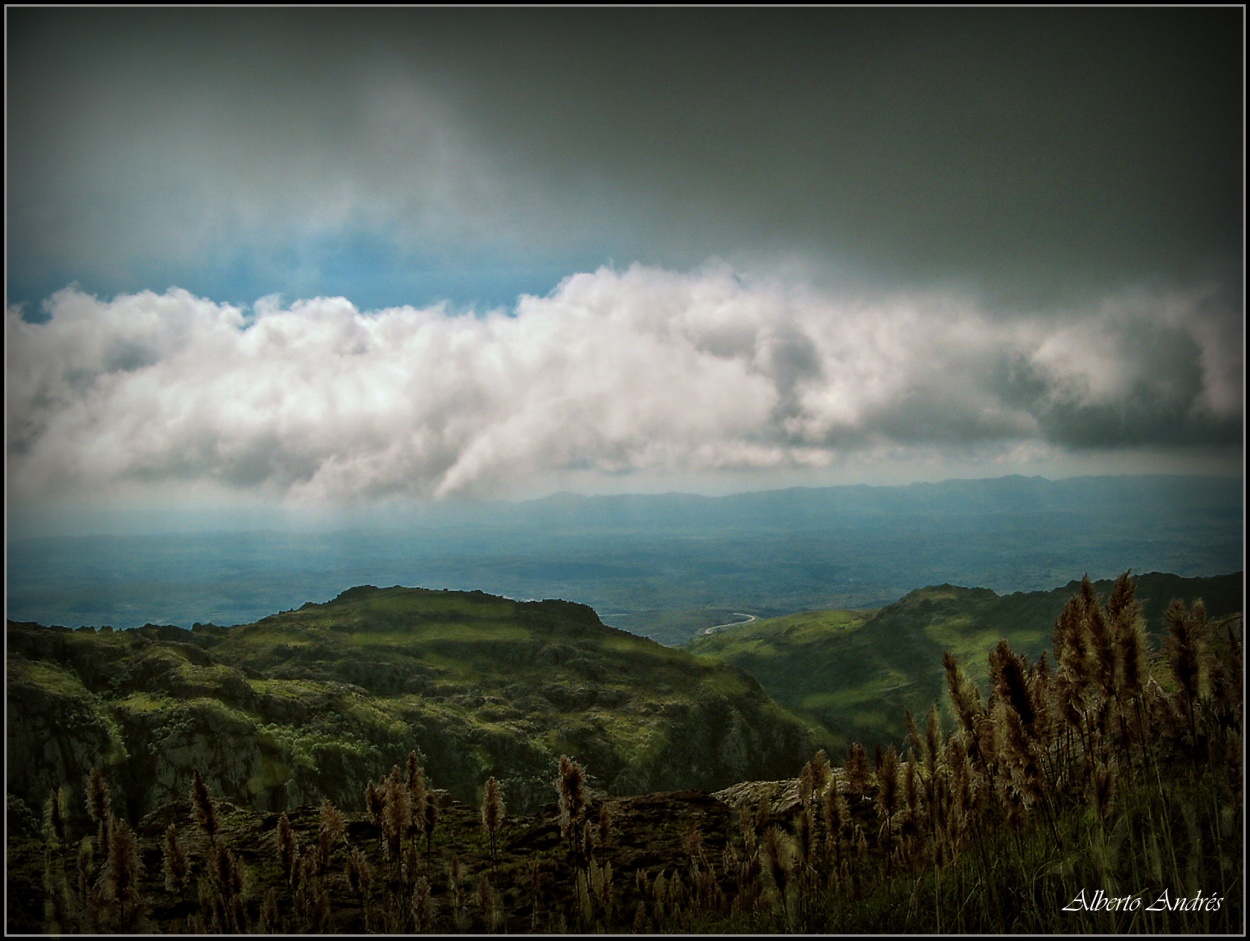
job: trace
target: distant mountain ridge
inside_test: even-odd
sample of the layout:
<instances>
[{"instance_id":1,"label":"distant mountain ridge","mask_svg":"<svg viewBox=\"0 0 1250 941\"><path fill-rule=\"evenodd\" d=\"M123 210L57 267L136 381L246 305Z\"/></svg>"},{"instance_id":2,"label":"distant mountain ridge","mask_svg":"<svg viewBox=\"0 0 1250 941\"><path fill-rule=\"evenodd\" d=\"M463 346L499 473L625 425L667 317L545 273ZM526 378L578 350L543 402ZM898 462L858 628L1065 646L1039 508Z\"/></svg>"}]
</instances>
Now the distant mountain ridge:
<instances>
[{"instance_id":1,"label":"distant mountain ridge","mask_svg":"<svg viewBox=\"0 0 1250 941\"><path fill-rule=\"evenodd\" d=\"M713 497L673 494L581 497L564 493L532 502L430 507L377 524L329 531L201 533L30 539L9 543L7 617L49 624L133 627L146 623L245 623L322 596L327 584L417 584L524 598L561 597L591 605L609 625L678 645L741 610L764 618L814 609L881 607L921 584L981 585L999 592L1047 590L1081 572L1107 579L1124 570L1172 572L1187 577L1216 575L1244 568L1243 485L1239 478L1130 476L1054 479L1016 477L880 487L796 488Z\"/></svg>"},{"instance_id":2,"label":"distant mountain ridge","mask_svg":"<svg viewBox=\"0 0 1250 941\"><path fill-rule=\"evenodd\" d=\"M774 528L821 525L834 516L903 512L946 515L964 513L1019 513L1072 510L1095 502L1106 510L1168 502L1191 511L1223 512L1242 504L1243 482L1239 478L1185 475L1084 476L1054 480L1037 476L1009 475L997 478L959 479L901 485L839 485L823 487L803 486L711 496L679 492L653 494L584 495L565 491L532 501L487 504L492 514L557 522L575 520L582 525L620 526L645 520L647 524L680 528L696 523L731 528L747 523Z\"/></svg>"}]
</instances>

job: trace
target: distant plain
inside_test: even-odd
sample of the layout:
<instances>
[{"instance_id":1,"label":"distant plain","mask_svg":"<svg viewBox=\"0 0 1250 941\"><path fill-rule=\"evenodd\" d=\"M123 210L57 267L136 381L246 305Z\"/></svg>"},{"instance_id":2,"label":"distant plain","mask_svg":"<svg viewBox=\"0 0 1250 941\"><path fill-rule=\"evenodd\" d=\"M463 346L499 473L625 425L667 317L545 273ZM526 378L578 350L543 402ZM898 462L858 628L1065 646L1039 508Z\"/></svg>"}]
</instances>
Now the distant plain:
<instances>
[{"instance_id":1,"label":"distant plain","mask_svg":"<svg viewBox=\"0 0 1250 941\"><path fill-rule=\"evenodd\" d=\"M1096 579L1158 571L1187 577L1221 575L1244 568L1243 485L1238 478L1145 476L1057 479L1015 477L890 487L797 488L712 498L681 494L582 497L566 493L535 501L426 508L383 528L298 532L272 530L26 538L7 545L6 617L68 627L247 622L364 584L477 590L523 599L559 598L591 605L605 623L670 644L684 644L702 628L735 620L740 612L769 617L819 609L876 609L920 587L941 584L989 588L1000 593L1054 589L1086 574Z\"/></svg>"}]
</instances>

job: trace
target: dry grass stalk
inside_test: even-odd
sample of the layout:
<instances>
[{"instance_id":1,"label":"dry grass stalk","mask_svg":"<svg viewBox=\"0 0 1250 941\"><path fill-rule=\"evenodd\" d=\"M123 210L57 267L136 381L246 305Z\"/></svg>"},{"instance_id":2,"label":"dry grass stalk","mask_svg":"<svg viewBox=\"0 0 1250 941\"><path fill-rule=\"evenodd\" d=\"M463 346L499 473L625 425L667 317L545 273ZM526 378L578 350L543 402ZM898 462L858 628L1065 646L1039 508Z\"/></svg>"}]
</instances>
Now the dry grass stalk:
<instances>
[{"instance_id":1,"label":"dry grass stalk","mask_svg":"<svg viewBox=\"0 0 1250 941\"><path fill-rule=\"evenodd\" d=\"M953 709L963 731L970 737L970 741L975 741L978 720L984 712L979 692L974 684L966 675L951 652L946 650L943 657L943 664L946 675L949 694Z\"/></svg>"},{"instance_id":2,"label":"dry grass stalk","mask_svg":"<svg viewBox=\"0 0 1250 941\"><path fill-rule=\"evenodd\" d=\"M561 756L556 784L559 797L560 825L562 836L571 840L577 832L577 828L588 804L588 796L586 792L584 772L580 765L568 756Z\"/></svg>"},{"instance_id":3,"label":"dry grass stalk","mask_svg":"<svg viewBox=\"0 0 1250 941\"><path fill-rule=\"evenodd\" d=\"M433 932L435 927L436 905L431 892L431 887L426 877L422 876L416 880L411 901L412 914L415 931L422 934L428 934Z\"/></svg>"},{"instance_id":4,"label":"dry grass stalk","mask_svg":"<svg viewBox=\"0 0 1250 941\"><path fill-rule=\"evenodd\" d=\"M1054 689L1057 679L1051 669L1047 652L1043 651L1036 664L1027 674L1027 694L1035 709L1034 728L1034 737L1049 746L1053 739L1056 727L1056 715Z\"/></svg>"},{"instance_id":5,"label":"dry grass stalk","mask_svg":"<svg viewBox=\"0 0 1250 941\"><path fill-rule=\"evenodd\" d=\"M919 758L923 753L923 741L915 717L909 708L904 708L905 724L907 730L905 740L909 755L904 757L914 757Z\"/></svg>"},{"instance_id":6,"label":"dry grass stalk","mask_svg":"<svg viewBox=\"0 0 1250 941\"><path fill-rule=\"evenodd\" d=\"M86 797L87 808L91 819L98 824L97 845L102 856L107 856L109 852L108 838L109 834L111 813L111 795L99 765L92 768L87 780Z\"/></svg>"},{"instance_id":7,"label":"dry grass stalk","mask_svg":"<svg viewBox=\"0 0 1250 941\"><path fill-rule=\"evenodd\" d=\"M370 907L373 878L373 870L365 854L358 848L353 848L347 858L346 871L349 886L361 906L366 928L368 930L371 914Z\"/></svg>"},{"instance_id":8,"label":"dry grass stalk","mask_svg":"<svg viewBox=\"0 0 1250 941\"><path fill-rule=\"evenodd\" d=\"M870 776L866 752L860 743L856 742L850 746L845 763L846 788L848 793L860 797L866 795L870 788Z\"/></svg>"},{"instance_id":9,"label":"dry grass stalk","mask_svg":"<svg viewBox=\"0 0 1250 941\"><path fill-rule=\"evenodd\" d=\"M52 789L44 805L44 823L45 835L55 840L57 844L64 845L67 840L66 818L64 805L65 801L63 789Z\"/></svg>"},{"instance_id":10,"label":"dry grass stalk","mask_svg":"<svg viewBox=\"0 0 1250 941\"><path fill-rule=\"evenodd\" d=\"M763 855L763 861L784 908L786 904L786 893L792 861L791 855L792 851L788 838L778 826L771 826L765 831L761 844Z\"/></svg>"},{"instance_id":11,"label":"dry grass stalk","mask_svg":"<svg viewBox=\"0 0 1250 941\"><path fill-rule=\"evenodd\" d=\"M260 927L261 933L270 935L283 933L283 927L276 889L270 888L266 893L263 901L261 910Z\"/></svg>"},{"instance_id":12,"label":"dry grass stalk","mask_svg":"<svg viewBox=\"0 0 1250 941\"><path fill-rule=\"evenodd\" d=\"M831 786L825 790L823 798L823 809L829 835L839 839L846 831L850 822L850 810L846 799L837 787Z\"/></svg>"},{"instance_id":13,"label":"dry grass stalk","mask_svg":"<svg viewBox=\"0 0 1250 941\"><path fill-rule=\"evenodd\" d=\"M1118 672L1115 639L1110 625L1099 604L1091 579L1086 575L1082 581L1081 594L1084 609L1081 624L1082 637L1088 653L1089 675L1098 682L1106 696L1114 696L1116 676Z\"/></svg>"},{"instance_id":14,"label":"dry grass stalk","mask_svg":"<svg viewBox=\"0 0 1250 941\"><path fill-rule=\"evenodd\" d=\"M163 853L163 871L165 888L169 891L181 895L185 888L189 872L189 865L188 860L179 840L176 824L170 823L165 834Z\"/></svg>"},{"instance_id":15,"label":"dry grass stalk","mask_svg":"<svg viewBox=\"0 0 1250 941\"><path fill-rule=\"evenodd\" d=\"M423 769L420 764L416 751L412 750L409 754L406 766L406 776L410 805L412 809L412 826L419 831L424 829L424 815L422 811L425 804L428 788Z\"/></svg>"},{"instance_id":16,"label":"dry grass stalk","mask_svg":"<svg viewBox=\"0 0 1250 941\"><path fill-rule=\"evenodd\" d=\"M365 802L366 810L372 815L377 826L381 827L385 802L381 791L371 779L366 785L365 794Z\"/></svg>"},{"instance_id":17,"label":"dry grass stalk","mask_svg":"<svg viewBox=\"0 0 1250 941\"><path fill-rule=\"evenodd\" d=\"M1170 633L1166 648L1169 667L1186 701L1192 703L1199 698L1201 661L1199 645L1200 641L1200 624L1205 627L1205 607L1199 607L1201 602L1195 603L1193 611L1186 614L1185 605L1178 599L1173 599L1165 616L1165 623Z\"/></svg>"},{"instance_id":18,"label":"dry grass stalk","mask_svg":"<svg viewBox=\"0 0 1250 941\"><path fill-rule=\"evenodd\" d=\"M1076 594L1069 599L1056 622L1052 637L1052 647L1062 674L1077 685L1082 685L1086 678L1086 666L1088 658L1081 627L1085 605L1082 595Z\"/></svg>"},{"instance_id":19,"label":"dry grass stalk","mask_svg":"<svg viewBox=\"0 0 1250 941\"><path fill-rule=\"evenodd\" d=\"M814 841L814 831L813 806L809 799L808 803L802 806L797 821L795 834L797 847L798 858L801 864L805 866L809 864L811 859Z\"/></svg>"},{"instance_id":20,"label":"dry grass stalk","mask_svg":"<svg viewBox=\"0 0 1250 941\"><path fill-rule=\"evenodd\" d=\"M142 868L136 839L127 821L112 819L109 854L100 877L100 887L105 898L115 901L118 906L117 930L123 933L134 933L140 926L142 902L139 892L139 881L142 875Z\"/></svg>"},{"instance_id":21,"label":"dry grass stalk","mask_svg":"<svg viewBox=\"0 0 1250 941\"><path fill-rule=\"evenodd\" d=\"M390 776L384 783L383 795L385 802L383 817L383 833L388 854L398 867L401 857L401 840L411 826L413 814L410 793L406 779L398 765L393 765Z\"/></svg>"},{"instance_id":22,"label":"dry grass stalk","mask_svg":"<svg viewBox=\"0 0 1250 941\"><path fill-rule=\"evenodd\" d=\"M756 805L753 822L756 836L761 835L771 819L772 813L771 803L766 795L762 793Z\"/></svg>"},{"instance_id":23,"label":"dry grass stalk","mask_svg":"<svg viewBox=\"0 0 1250 941\"><path fill-rule=\"evenodd\" d=\"M492 862L496 859L497 841L498 832L503 821L505 813L505 807L502 795L502 789L497 779L491 776L485 784L484 795L481 811L481 820L488 834L489 848Z\"/></svg>"},{"instance_id":24,"label":"dry grass stalk","mask_svg":"<svg viewBox=\"0 0 1250 941\"><path fill-rule=\"evenodd\" d=\"M1202 686L1202 649L1206 626L1205 606L1201 600L1196 601L1187 615L1183 602L1174 598L1165 616L1165 622L1169 631L1166 647L1168 663L1178 687L1175 699L1178 710L1187 722L1190 747L1196 769L1201 746L1197 720L1197 708Z\"/></svg>"},{"instance_id":25,"label":"dry grass stalk","mask_svg":"<svg viewBox=\"0 0 1250 941\"><path fill-rule=\"evenodd\" d=\"M439 819L438 795L433 791L427 791L424 812L424 833L426 840L426 850L428 855L432 848L432 842Z\"/></svg>"},{"instance_id":26,"label":"dry grass stalk","mask_svg":"<svg viewBox=\"0 0 1250 941\"><path fill-rule=\"evenodd\" d=\"M876 805L882 819L881 830L886 845L887 867L892 844L892 821L898 807L899 785L899 767L897 751L892 744L884 753L877 771L877 782Z\"/></svg>"},{"instance_id":27,"label":"dry grass stalk","mask_svg":"<svg viewBox=\"0 0 1250 941\"><path fill-rule=\"evenodd\" d=\"M220 824L215 803L203 778L198 768L193 771L193 778L191 792L191 799L197 824L214 844L220 829Z\"/></svg>"},{"instance_id":28,"label":"dry grass stalk","mask_svg":"<svg viewBox=\"0 0 1250 941\"><path fill-rule=\"evenodd\" d=\"M920 777L917 760L909 760L903 764L902 785L903 804L911 818L915 820L919 818L921 810L920 801Z\"/></svg>"},{"instance_id":29,"label":"dry grass stalk","mask_svg":"<svg viewBox=\"0 0 1250 941\"><path fill-rule=\"evenodd\" d=\"M610 804L605 801L600 808L598 823L598 839L599 845L606 847L609 843L613 832L613 816Z\"/></svg>"},{"instance_id":30,"label":"dry grass stalk","mask_svg":"<svg viewBox=\"0 0 1250 941\"><path fill-rule=\"evenodd\" d=\"M1242 693L1242 649L1241 640L1234 628L1234 618L1226 622L1224 635L1221 640L1224 647L1223 656L1216 656L1213 649L1208 659L1208 674L1210 691L1209 706L1212 719L1217 726L1226 732L1239 733L1242 727L1243 698Z\"/></svg>"},{"instance_id":31,"label":"dry grass stalk","mask_svg":"<svg viewBox=\"0 0 1250 941\"><path fill-rule=\"evenodd\" d=\"M929 709L926 726L924 748L925 771L928 777L932 778L936 771L938 758L942 748L942 736L939 712L936 702Z\"/></svg>"},{"instance_id":32,"label":"dry grass stalk","mask_svg":"<svg viewBox=\"0 0 1250 941\"><path fill-rule=\"evenodd\" d=\"M345 838L346 830L345 823L341 813L337 810L329 800L323 798L320 811L318 842L318 855L320 867L323 872L329 867L335 844Z\"/></svg>"},{"instance_id":33,"label":"dry grass stalk","mask_svg":"<svg viewBox=\"0 0 1250 941\"><path fill-rule=\"evenodd\" d=\"M1146 641L1140 603L1136 598L1136 584L1127 570L1117 580L1107 604L1107 612L1113 626L1118 652L1117 662L1119 666L1118 689L1122 695L1132 698L1140 696L1145 668Z\"/></svg>"},{"instance_id":34,"label":"dry grass stalk","mask_svg":"<svg viewBox=\"0 0 1250 941\"><path fill-rule=\"evenodd\" d=\"M279 864L288 884L294 884L299 856L298 838L290 824L287 814L283 813L279 818L276 836Z\"/></svg>"},{"instance_id":35,"label":"dry grass stalk","mask_svg":"<svg viewBox=\"0 0 1250 941\"><path fill-rule=\"evenodd\" d=\"M1100 763L1096 765L1093 777L1093 790L1095 807L1099 820L1105 824L1108 818L1113 795L1114 781L1113 767L1107 764Z\"/></svg>"},{"instance_id":36,"label":"dry grass stalk","mask_svg":"<svg viewBox=\"0 0 1250 941\"><path fill-rule=\"evenodd\" d=\"M81 906L86 906L90 895L94 872L94 840L89 836L83 838L79 845L76 863L78 901Z\"/></svg>"},{"instance_id":37,"label":"dry grass stalk","mask_svg":"<svg viewBox=\"0 0 1250 941\"><path fill-rule=\"evenodd\" d=\"M581 860L584 866L588 866L594 857L594 841L593 837L594 829L590 820L588 819L583 822L580 835L580 844Z\"/></svg>"},{"instance_id":38,"label":"dry grass stalk","mask_svg":"<svg viewBox=\"0 0 1250 941\"><path fill-rule=\"evenodd\" d=\"M757 840L756 835L757 831L753 814L744 803L738 810L738 824L739 832L743 841L744 851L748 856L754 852Z\"/></svg>"},{"instance_id":39,"label":"dry grass stalk","mask_svg":"<svg viewBox=\"0 0 1250 941\"><path fill-rule=\"evenodd\" d=\"M1012 709L1020 721L1021 727L1031 734L1038 713L1028 687L1026 663L1022 657L1014 652L1006 640L1001 640L989 656L990 673L995 695Z\"/></svg>"}]
</instances>

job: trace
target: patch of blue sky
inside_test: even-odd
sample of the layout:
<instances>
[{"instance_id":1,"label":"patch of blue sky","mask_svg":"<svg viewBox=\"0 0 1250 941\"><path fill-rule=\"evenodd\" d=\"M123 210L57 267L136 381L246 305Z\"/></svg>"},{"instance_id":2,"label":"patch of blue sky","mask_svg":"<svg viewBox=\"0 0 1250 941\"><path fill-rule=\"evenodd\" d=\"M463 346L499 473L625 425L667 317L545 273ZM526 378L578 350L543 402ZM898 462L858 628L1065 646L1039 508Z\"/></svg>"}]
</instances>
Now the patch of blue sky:
<instances>
[{"instance_id":1,"label":"patch of blue sky","mask_svg":"<svg viewBox=\"0 0 1250 941\"><path fill-rule=\"evenodd\" d=\"M227 300L245 302L276 292L285 303L317 296L343 296L364 312L399 306L427 307L444 303L450 313L479 313L500 308L511 312L522 294L547 295L569 274L598 267L605 259L591 250L548 256L498 246L427 243L413 246L410 240L384 232L358 229L314 234L300 238L260 256L236 257L223 267L228 273L223 286Z\"/></svg>"},{"instance_id":2,"label":"patch of blue sky","mask_svg":"<svg viewBox=\"0 0 1250 941\"><path fill-rule=\"evenodd\" d=\"M96 276L91 272L75 271L72 265L36 261L21 245L10 243L6 254L5 299L6 309L19 308L25 321L37 323L47 322L49 316L42 303L57 291L73 285L91 293L112 294L125 289L126 280L115 273Z\"/></svg>"},{"instance_id":3,"label":"patch of blue sky","mask_svg":"<svg viewBox=\"0 0 1250 941\"><path fill-rule=\"evenodd\" d=\"M243 238L224 240L197 259L152 258L120 269L71 271L62 266L11 256L6 302L22 308L24 319L37 323L47 319L41 304L56 291L73 284L86 293L107 297L149 290L161 293L175 286L218 303L229 303L248 309L260 298L277 294L284 305L314 297L344 296L362 312L406 305L422 308L443 303L450 313L479 313L501 309L511 312L522 294L546 296L568 275L597 268L611 259L591 249L543 256L520 249L440 245L412 247L389 234L365 230L337 231L265 241Z\"/></svg>"}]
</instances>

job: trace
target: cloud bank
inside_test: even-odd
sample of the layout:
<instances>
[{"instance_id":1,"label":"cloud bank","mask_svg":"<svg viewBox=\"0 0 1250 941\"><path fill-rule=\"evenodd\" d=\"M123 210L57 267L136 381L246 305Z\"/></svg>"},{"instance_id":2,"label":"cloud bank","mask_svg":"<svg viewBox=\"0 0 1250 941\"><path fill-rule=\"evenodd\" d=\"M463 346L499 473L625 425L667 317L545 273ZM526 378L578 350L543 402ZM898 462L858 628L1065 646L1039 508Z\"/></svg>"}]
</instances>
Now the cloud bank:
<instances>
[{"instance_id":1,"label":"cloud bank","mask_svg":"<svg viewBox=\"0 0 1250 941\"><path fill-rule=\"evenodd\" d=\"M455 314L442 306L362 312L343 298L263 299L249 309L213 302L176 289L100 299L69 287L45 302L46 321L32 323L10 308L5 323L10 497L40 499L139 486L209 484L304 504L341 505L393 496L428 498L513 493L527 481L561 471L616 475L826 467L855 455L935 448L1002 454L1032 447L1063 450L1240 446L1243 395L1241 326L1217 292L1127 293L1063 315L997 317L963 296L936 293L838 297L810 284L748 278L725 263L710 263L688 273L638 265L572 275L547 297L523 296L513 310Z\"/></svg>"}]
</instances>

